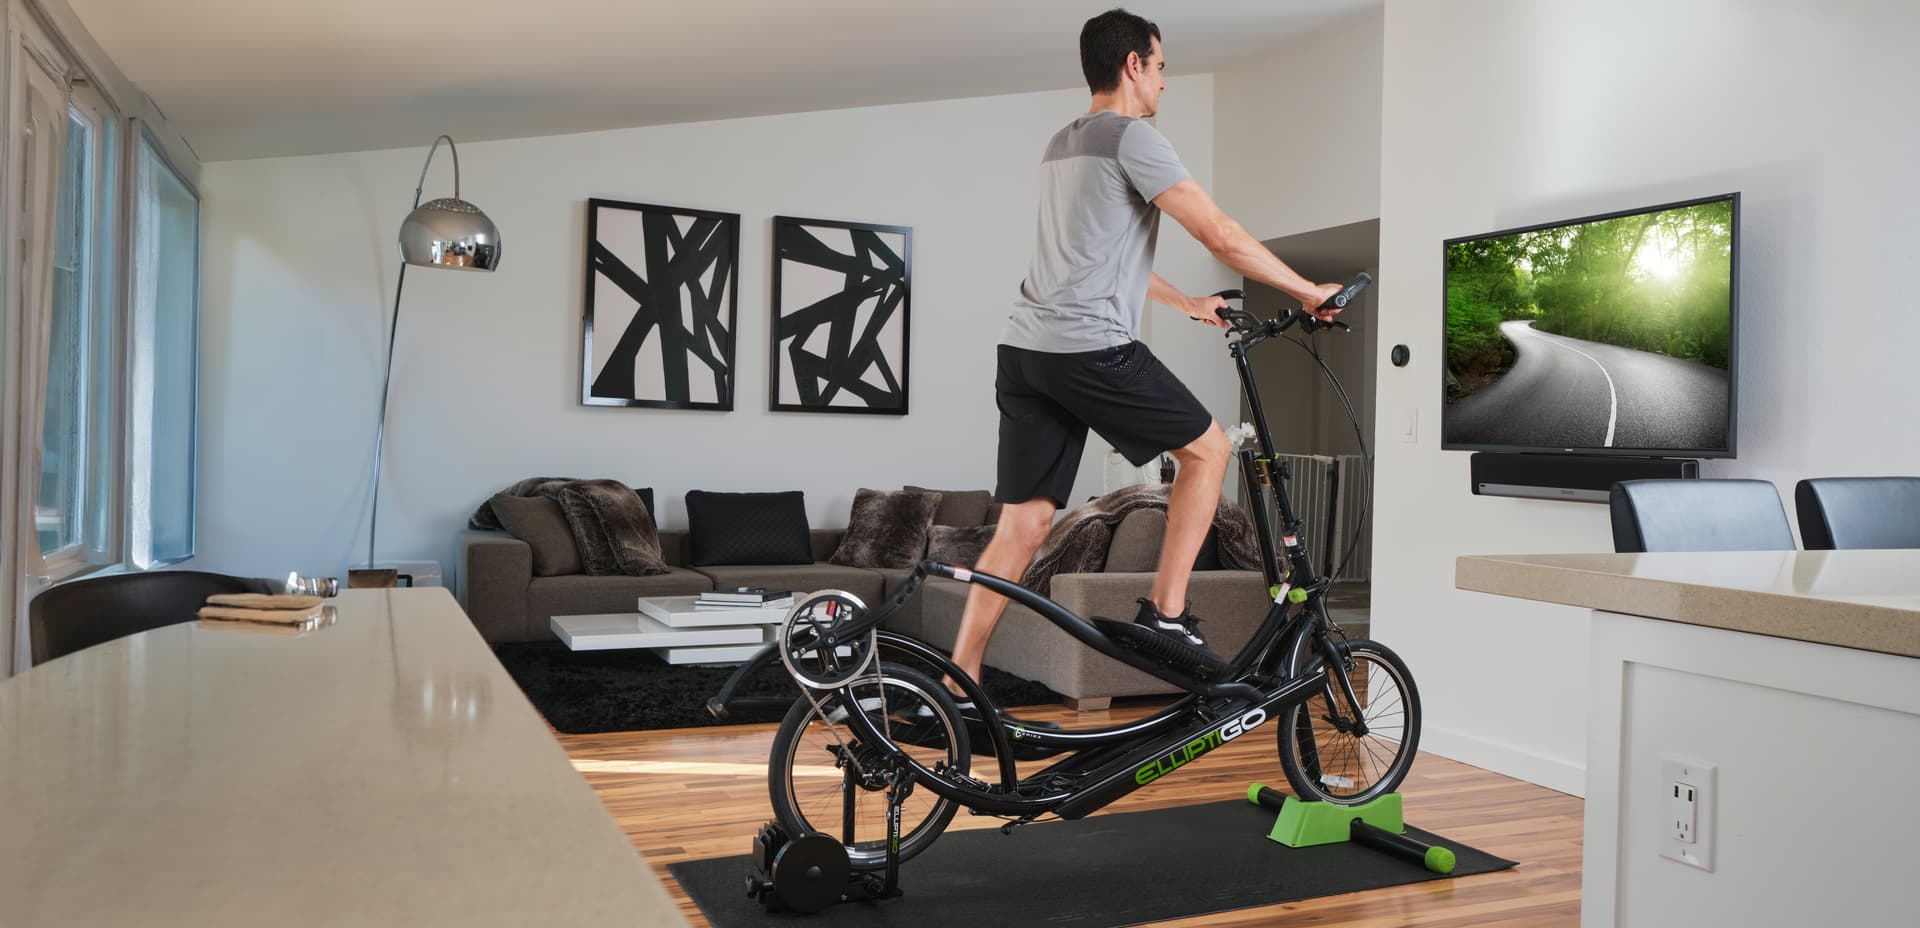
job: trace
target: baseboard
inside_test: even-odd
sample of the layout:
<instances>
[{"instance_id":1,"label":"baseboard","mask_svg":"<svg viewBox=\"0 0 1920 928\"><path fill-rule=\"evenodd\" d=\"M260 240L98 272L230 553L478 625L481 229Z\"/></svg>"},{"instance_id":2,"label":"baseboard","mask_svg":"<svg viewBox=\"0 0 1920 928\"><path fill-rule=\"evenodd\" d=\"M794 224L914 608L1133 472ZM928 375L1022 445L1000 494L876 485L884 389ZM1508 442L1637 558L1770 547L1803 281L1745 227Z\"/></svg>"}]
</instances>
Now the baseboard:
<instances>
[{"instance_id":1,"label":"baseboard","mask_svg":"<svg viewBox=\"0 0 1920 928\"><path fill-rule=\"evenodd\" d=\"M1585 766L1524 751L1460 732L1428 727L1422 731L1420 748L1424 751L1571 795L1584 798L1585 782Z\"/></svg>"}]
</instances>

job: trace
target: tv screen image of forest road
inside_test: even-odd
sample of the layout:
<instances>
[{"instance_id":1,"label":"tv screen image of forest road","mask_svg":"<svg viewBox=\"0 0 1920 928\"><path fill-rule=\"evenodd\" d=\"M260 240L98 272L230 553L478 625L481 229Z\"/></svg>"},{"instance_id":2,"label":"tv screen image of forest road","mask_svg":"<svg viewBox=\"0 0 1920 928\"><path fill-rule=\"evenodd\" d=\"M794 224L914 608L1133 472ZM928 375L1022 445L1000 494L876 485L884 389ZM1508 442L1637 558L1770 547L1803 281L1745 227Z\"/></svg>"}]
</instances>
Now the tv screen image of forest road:
<instances>
[{"instance_id":1,"label":"tv screen image of forest road","mask_svg":"<svg viewBox=\"0 0 1920 928\"><path fill-rule=\"evenodd\" d=\"M1606 451L1721 456L1732 454L1734 275L1737 194L1462 239L1445 243L1445 372L1444 447L1465 449Z\"/></svg>"}]
</instances>

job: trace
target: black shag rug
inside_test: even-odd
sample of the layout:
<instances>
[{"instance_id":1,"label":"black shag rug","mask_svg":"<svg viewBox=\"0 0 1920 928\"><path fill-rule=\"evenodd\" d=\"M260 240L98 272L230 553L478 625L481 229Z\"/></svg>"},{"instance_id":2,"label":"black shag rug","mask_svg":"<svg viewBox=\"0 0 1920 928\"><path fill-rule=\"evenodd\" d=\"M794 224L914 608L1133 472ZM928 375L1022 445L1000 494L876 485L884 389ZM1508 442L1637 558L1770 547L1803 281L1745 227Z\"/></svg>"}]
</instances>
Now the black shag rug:
<instances>
[{"instance_id":1,"label":"black shag rug","mask_svg":"<svg viewBox=\"0 0 1920 928\"><path fill-rule=\"evenodd\" d=\"M683 728L779 721L785 709L755 709L732 712L726 721L716 720L706 711L706 703L735 671L738 665L669 665L648 650L570 651L559 641L493 645L495 654L532 703L558 732L573 734ZM1057 703L1064 699L1046 686L988 667L982 684L1002 707ZM777 662L755 676L739 691L742 695L796 698L798 691Z\"/></svg>"}]
</instances>

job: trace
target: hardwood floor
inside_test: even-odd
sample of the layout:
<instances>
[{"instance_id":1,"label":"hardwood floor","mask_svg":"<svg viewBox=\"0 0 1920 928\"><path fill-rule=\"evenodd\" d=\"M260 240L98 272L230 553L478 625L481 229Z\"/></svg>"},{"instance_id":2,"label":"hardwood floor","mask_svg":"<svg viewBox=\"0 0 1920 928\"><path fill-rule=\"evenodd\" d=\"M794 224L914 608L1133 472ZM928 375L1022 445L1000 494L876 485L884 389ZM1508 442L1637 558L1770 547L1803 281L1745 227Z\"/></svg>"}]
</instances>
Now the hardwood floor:
<instances>
[{"instance_id":1,"label":"hardwood floor","mask_svg":"<svg viewBox=\"0 0 1920 928\"><path fill-rule=\"evenodd\" d=\"M1402 788L1409 822L1520 863L1513 870L1160 923L1181 928L1237 928L1285 923L1331 928L1350 926L1572 926L1579 920L1582 802L1577 798L1423 753ZM765 781L773 724L668 731L557 736L581 772L669 888L693 925L708 924L664 868L670 862L747 853L753 835L771 813ZM1244 797L1250 782L1283 783L1270 733L1264 732L1224 746L1163 784L1139 790L1104 811L1108 812L1157 808ZM1152 706L1132 702L1104 712L1078 713L1060 706L1020 710L1024 717L1079 726L1109 724L1144 715ZM998 827L998 821L961 814L948 830ZM912 863L902 873L911 881Z\"/></svg>"}]
</instances>

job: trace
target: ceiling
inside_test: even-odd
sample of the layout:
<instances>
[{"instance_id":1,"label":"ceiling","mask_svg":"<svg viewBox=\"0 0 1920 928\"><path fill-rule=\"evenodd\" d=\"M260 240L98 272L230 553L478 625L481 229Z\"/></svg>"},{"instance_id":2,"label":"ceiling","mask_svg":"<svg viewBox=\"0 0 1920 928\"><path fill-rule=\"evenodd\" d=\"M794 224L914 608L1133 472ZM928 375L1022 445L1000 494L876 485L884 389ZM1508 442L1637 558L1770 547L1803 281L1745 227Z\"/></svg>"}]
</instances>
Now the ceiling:
<instances>
[{"instance_id":1,"label":"ceiling","mask_svg":"<svg viewBox=\"0 0 1920 928\"><path fill-rule=\"evenodd\" d=\"M444 131L464 141L1078 87L1077 36L1080 23L1115 0L490 0L166 0L67 0L117 66L149 95L205 161L415 146ZM1204 73L1286 38L1379 5L1380 0L1137 0L1128 7L1161 25L1170 74Z\"/></svg>"}]
</instances>

